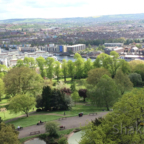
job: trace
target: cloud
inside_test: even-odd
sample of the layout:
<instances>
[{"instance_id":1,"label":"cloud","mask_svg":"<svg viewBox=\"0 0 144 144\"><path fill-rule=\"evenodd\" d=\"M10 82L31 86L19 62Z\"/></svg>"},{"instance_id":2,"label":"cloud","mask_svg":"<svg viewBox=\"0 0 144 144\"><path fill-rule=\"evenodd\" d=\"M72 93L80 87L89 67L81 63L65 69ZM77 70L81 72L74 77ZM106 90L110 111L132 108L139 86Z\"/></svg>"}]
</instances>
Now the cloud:
<instances>
[{"instance_id":1,"label":"cloud","mask_svg":"<svg viewBox=\"0 0 144 144\"><path fill-rule=\"evenodd\" d=\"M137 0L137 3L140 5L136 7L134 2L133 4L131 0L122 0L120 1L112 0L66 0L0 0L0 19L22 18L54 18L73 17L78 17L103 15L112 14L136 13L144 13L143 4L143 0Z\"/></svg>"}]
</instances>

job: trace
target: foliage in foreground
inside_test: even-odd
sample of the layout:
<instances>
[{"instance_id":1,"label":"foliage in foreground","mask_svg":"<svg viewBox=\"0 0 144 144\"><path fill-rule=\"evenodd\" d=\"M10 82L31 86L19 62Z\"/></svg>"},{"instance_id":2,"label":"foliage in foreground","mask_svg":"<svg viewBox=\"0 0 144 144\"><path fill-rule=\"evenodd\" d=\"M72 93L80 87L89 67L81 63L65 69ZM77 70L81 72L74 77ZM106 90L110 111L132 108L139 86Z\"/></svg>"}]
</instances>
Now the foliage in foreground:
<instances>
[{"instance_id":1,"label":"foliage in foreground","mask_svg":"<svg viewBox=\"0 0 144 144\"><path fill-rule=\"evenodd\" d=\"M45 128L46 132L50 133L49 134L49 136L58 136L59 124L60 123L54 122L48 122L45 124Z\"/></svg>"},{"instance_id":2,"label":"foliage in foreground","mask_svg":"<svg viewBox=\"0 0 144 144\"><path fill-rule=\"evenodd\" d=\"M0 122L0 144L20 144L19 140L18 139L18 133L19 135L18 131L15 130L14 126L10 125L6 125L2 122L1 124Z\"/></svg>"},{"instance_id":3,"label":"foliage in foreground","mask_svg":"<svg viewBox=\"0 0 144 144\"><path fill-rule=\"evenodd\" d=\"M81 141L80 144L95 144L99 143L100 144L142 144L144 143L143 138L144 140L143 130L139 125L144 119L144 114L143 116L144 108L144 88L139 90L135 89L131 92L123 95L123 96L120 101L116 103L113 107L114 111L108 114L104 119L100 125L96 126L94 124L90 123L84 129L84 133Z\"/></svg>"}]
</instances>

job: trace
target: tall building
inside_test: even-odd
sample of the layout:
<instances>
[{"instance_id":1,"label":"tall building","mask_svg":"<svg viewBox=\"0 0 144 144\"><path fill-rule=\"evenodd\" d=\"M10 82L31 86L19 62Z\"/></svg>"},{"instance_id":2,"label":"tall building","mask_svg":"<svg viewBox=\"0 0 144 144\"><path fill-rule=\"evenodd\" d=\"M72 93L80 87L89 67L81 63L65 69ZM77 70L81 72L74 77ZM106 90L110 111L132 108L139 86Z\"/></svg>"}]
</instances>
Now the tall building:
<instances>
[{"instance_id":1,"label":"tall building","mask_svg":"<svg viewBox=\"0 0 144 144\"><path fill-rule=\"evenodd\" d=\"M67 46L67 52L73 52L74 53L78 51L86 49L86 45L84 44L76 44L78 45Z\"/></svg>"}]
</instances>

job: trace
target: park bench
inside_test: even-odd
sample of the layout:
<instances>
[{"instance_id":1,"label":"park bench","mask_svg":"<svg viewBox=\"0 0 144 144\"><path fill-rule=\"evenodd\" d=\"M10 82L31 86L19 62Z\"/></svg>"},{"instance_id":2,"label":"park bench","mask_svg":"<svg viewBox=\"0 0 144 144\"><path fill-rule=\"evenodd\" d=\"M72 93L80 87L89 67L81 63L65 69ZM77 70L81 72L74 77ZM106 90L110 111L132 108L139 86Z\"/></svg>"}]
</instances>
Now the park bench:
<instances>
[{"instance_id":1,"label":"park bench","mask_svg":"<svg viewBox=\"0 0 144 144\"><path fill-rule=\"evenodd\" d=\"M66 119L68 117L63 117L58 119L59 121L62 120Z\"/></svg>"},{"instance_id":2,"label":"park bench","mask_svg":"<svg viewBox=\"0 0 144 144\"><path fill-rule=\"evenodd\" d=\"M16 130L18 130L18 131L23 129L23 127L18 128L20 129L17 128Z\"/></svg>"},{"instance_id":3,"label":"park bench","mask_svg":"<svg viewBox=\"0 0 144 144\"><path fill-rule=\"evenodd\" d=\"M40 131L33 131L35 132L30 132L30 135L35 135L40 133Z\"/></svg>"},{"instance_id":4,"label":"park bench","mask_svg":"<svg viewBox=\"0 0 144 144\"><path fill-rule=\"evenodd\" d=\"M97 115L97 113L90 113L89 116L91 115L95 116L93 115Z\"/></svg>"},{"instance_id":5,"label":"park bench","mask_svg":"<svg viewBox=\"0 0 144 144\"><path fill-rule=\"evenodd\" d=\"M60 130L65 129L65 126L60 126Z\"/></svg>"},{"instance_id":6,"label":"park bench","mask_svg":"<svg viewBox=\"0 0 144 144\"><path fill-rule=\"evenodd\" d=\"M46 121L44 122L42 122L36 125L44 125L42 124L46 123Z\"/></svg>"}]
</instances>

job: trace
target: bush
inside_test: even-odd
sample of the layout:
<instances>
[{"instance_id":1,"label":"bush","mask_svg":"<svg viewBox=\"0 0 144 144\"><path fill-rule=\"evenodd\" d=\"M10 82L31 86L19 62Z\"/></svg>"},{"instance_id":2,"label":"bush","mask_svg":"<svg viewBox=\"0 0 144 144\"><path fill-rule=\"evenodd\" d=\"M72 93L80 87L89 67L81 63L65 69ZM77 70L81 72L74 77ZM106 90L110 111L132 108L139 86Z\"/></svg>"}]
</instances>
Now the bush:
<instances>
[{"instance_id":1,"label":"bush","mask_svg":"<svg viewBox=\"0 0 144 144\"><path fill-rule=\"evenodd\" d=\"M60 123L54 122L48 122L45 124L45 128L46 132L50 133L49 134L49 136L58 136L59 124Z\"/></svg>"},{"instance_id":2,"label":"bush","mask_svg":"<svg viewBox=\"0 0 144 144\"><path fill-rule=\"evenodd\" d=\"M43 110L41 109L37 109L36 112L41 112Z\"/></svg>"},{"instance_id":3,"label":"bush","mask_svg":"<svg viewBox=\"0 0 144 144\"><path fill-rule=\"evenodd\" d=\"M43 140L45 140L48 136L48 134L42 134L38 136L40 137L39 138Z\"/></svg>"},{"instance_id":4,"label":"bush","mask_svg":"<svg viewBox=\"0 0 144 144\"><path fill-rule=\"evenodd\" d=\"M62 138L58 140L58 144L67 144L67 139L64 137L62 137Z\"/></svg>"}]
</instances>

